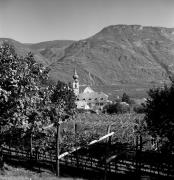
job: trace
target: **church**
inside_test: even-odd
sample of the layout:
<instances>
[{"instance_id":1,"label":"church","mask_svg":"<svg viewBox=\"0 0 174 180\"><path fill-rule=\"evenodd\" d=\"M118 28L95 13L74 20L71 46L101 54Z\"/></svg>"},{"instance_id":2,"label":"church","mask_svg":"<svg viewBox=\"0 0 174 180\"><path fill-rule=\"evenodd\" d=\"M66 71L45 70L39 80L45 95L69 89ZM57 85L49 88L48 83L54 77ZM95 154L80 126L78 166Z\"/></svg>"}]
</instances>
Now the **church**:
<instances>
[{"instance_id":1,"label":"church","mask_svg":"<svg viewBox=\"0 0 174 180\"><path fill-rule=\"evenodd\" d=\"M92 88L88 86L81 92L80 91L79 77L75 68L75 71L73 77L73 87L74 93L76 96L76 104L78 109L93 110L95 111L102 110L104 106L105 105L110 102L108 99L108 95L102 92L95 92Z\"/></svg>"}]
</instances>

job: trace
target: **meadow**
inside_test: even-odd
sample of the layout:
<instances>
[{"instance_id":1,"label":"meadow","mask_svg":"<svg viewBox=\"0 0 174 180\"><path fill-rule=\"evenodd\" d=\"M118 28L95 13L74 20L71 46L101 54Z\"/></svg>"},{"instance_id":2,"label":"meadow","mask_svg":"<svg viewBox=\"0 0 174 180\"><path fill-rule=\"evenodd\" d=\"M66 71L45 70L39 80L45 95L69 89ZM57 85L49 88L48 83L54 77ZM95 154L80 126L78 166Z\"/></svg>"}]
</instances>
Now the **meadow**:
<instances>
[{"instance_id":1,"label":"meadow","mask_svg":"<svg viewBox=\"0 0 174 180\"><path fill-rule=\"evenodd\" d=\"M12 164L5 164L4 167L4 171L0 170L0 180L83 180L79 178L63 177L59 178L52 172L47 169L42 169L42 172L39 173L35 171L24 168L25 167L10 165Z\"/></svg>"}]
</instances>

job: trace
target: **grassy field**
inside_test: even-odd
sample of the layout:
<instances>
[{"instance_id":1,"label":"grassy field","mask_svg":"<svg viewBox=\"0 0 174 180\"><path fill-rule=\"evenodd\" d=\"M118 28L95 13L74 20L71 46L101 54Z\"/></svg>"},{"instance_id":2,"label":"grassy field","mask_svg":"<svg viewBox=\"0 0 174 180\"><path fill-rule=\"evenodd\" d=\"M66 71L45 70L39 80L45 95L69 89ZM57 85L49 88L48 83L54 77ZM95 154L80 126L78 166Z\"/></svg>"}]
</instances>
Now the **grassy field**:
<instances>
[{"instance_id":1,"label":"grassy field","mask_svg":"<svg viewBox=\"0 0 174 180\"><path fill-rule=\"evenodd\" d=\"M69 177L63 178L58 178L51 172L45 169L43 169L41 173L40 173L33 171L20 167L15 167L8 164L5 164L3 172L1 169L0 172L0 180L59 180L81 180L78 178L67 178Z\"/></svg>"}]
</instances>

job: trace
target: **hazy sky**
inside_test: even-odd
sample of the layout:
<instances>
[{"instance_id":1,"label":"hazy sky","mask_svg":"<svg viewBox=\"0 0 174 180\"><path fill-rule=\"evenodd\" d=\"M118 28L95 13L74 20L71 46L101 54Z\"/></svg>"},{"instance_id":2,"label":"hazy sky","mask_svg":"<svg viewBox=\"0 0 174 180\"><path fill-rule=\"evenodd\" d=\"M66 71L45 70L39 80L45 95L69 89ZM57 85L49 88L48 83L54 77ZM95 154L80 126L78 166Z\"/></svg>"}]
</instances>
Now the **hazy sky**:
<instances>
[{"instance_id":1,"label":"hazy sky","mask_svg":"<svg viewBox=\"0 0 174 180\"><path fill-rule=\"evenodd\" d=\"M174 27L174 0L0 0L0 37L5 37L12 38L18 41L25 42L37 42L49 40L66 39L79 40L93 35L108 25L125 24L137 24L149 26L155 26Z\"/></svg>"}]
</instances>

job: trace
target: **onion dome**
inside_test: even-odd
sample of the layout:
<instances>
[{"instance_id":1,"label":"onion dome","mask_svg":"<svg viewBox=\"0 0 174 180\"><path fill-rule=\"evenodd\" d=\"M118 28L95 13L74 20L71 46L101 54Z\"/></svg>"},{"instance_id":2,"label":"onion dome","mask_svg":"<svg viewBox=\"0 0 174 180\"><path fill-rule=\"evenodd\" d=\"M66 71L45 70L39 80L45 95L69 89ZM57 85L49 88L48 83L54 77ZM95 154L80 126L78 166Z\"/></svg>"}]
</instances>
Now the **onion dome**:
<instances>
[{"instance_id":1,"label":"onion dome","mask_svg":"<svg viewBox=\"0 0 174 180\"><path fill-rule=\"evenodd\" d=\"M76 71L76 69L75 69L73 77L74 80L78 79L79 77Z\"/></svg>"}]
</instances>

